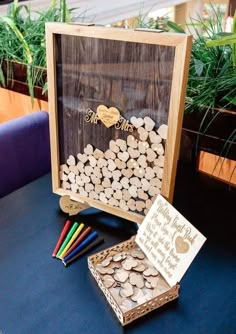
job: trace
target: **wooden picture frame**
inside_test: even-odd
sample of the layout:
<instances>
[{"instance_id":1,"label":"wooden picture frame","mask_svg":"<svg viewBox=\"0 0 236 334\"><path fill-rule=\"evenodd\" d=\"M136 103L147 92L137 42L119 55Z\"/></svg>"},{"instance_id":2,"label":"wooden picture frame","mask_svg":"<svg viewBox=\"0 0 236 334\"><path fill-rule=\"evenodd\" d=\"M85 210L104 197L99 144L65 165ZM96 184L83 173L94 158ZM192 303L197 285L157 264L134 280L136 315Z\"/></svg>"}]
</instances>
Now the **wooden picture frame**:
<instances>
[{"instance_id":1,"label":"wooden picture frame","mask_svg":"<svg viewBox=\"0 0 236 334\"><path fill-rule=\"evenodd\" d=\"M48 86L52 174L53 192L61 196L68 195L73 200L85 203L91 206L138 223L142 222L146 208L140 215L141 210L128 210L125 202L126 209L109 204L106 198L92 198L84 192L79 194L76 189L64 189L60 178L63 173L60 169L62 165L66 164L71 155L83 154L83 149L89 144L103 152L108 149L111 141L119 139L126 140L131 119L144 118L151 118L159 127L163 124L168 125L167 138L163 139L165 151L163 158L164 165L160 192L168 201L172 203L179 149L186 88L191 49L192 37L186 34L178 34L150 31L143 31L59 23L46 23L46 34ZM105 126L101 118L97 119L96 109L100 106L107 108L109 119L113 107L121 113L123 121L128 126L122 130L111 126ZM89 109L96 120L86 122L84 117ZM139 130L132 125L135 135ZM114 183L114 191L118 192ZM154 166L152 161L148 166Z\"/></svg>"}]
</instances>

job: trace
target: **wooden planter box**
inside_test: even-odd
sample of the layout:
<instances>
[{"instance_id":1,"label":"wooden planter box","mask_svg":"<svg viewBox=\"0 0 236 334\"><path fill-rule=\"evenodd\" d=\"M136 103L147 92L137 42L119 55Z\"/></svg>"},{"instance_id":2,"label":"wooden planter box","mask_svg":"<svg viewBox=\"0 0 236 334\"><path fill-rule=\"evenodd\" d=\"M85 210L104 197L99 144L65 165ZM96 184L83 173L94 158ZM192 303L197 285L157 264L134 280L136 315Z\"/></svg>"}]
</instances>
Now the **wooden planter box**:
<instances>
[{"instance_id":1,"label":"wooden planter box","mask_svg":"<svg viewBox=\"0 0 236 334\"><path fill-rule=\"evenodd\" d=\"M61 196L68 195L75 200L136 222L141 222L158 193L162 194L171 202L173 197L176 170L181 130L187 77L191 47L191 37L187 35L95 27L49 23L47 27L47 53L51 143L53 191ZM153 161L146 149L154 150L153 144L161 126L165 128L169 127L164 137L158 139L162 148ZM152 126L147 125L145 119L151 119ZM143 151L139 145L143 144L147 148ZM162 175L157 173L160 166ZM137 146L132 146L131 140Z\"/></svg>"},{"instance_id":2,"label":"wooden planter box","mask_svg":"<svg viewBox=\"0 0 236 334\"><path fill-rule=\"evenodd\" d=\"M199 112L192 113L184 116L182 134L181 157L182 159L195 161L198 170L203 172L227 183L234 185L236 185L236 142L228 139L236 128L236 112L223 110L214 110L213 112L209 112L202 126L201 124L204 114ZM211 123L208 129L206 126Z\"/></svg>"},{"instance_id":3,"label":"wooden planter box","mask_svg":"<svg viewBox=\"0 0 236 334\"><path fill-rule=\"evenodd\" d=\"M28 86L26 82L26 65L12 62L4 61L2 67L4 75L6 82L6 87L0 89L1 100L0 113L0 123L7 121L12 119L35 111L42 110L48 110L47 94L42 95L42 88L35 86L34 90L34 94L35 98L33 100L29 95L29 90ZM12 76L14 79L7 80L9 71L13 73ZM44 80L46 80L46 69L42 69Z\"/></svg>"}]
</instances>

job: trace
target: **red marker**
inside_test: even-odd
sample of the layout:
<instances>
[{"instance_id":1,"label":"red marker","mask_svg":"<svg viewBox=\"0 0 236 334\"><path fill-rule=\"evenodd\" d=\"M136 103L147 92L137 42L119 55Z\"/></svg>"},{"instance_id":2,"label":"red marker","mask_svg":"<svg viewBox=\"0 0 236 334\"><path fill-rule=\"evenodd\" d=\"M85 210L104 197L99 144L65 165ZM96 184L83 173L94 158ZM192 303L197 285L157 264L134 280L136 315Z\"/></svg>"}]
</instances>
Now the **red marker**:
<instances>
[{"instance_id":1,"label":"red marker","mask_svg":"<svg viewBox=\"0 0 236 334\"><path fill-rule=\"evenodd\" d=\"M71 221L67 220L65 224L58 240L54 250L52 254L53 257L55 257L64 239L71 224Z\"/></svg>"},{"instance_id":2,"label":"red marker","mask_svg":"<svg viewBox=\"0 0 236 334\"><path fill-rule=\"evenodd\" d=\"M75 249L86 236L90 233L91 229L91 227L87 227L85 231L79 236L67 251L63 256L64 259L69 253L71 253L71 251Z\"/></svg>"}]
</instances>

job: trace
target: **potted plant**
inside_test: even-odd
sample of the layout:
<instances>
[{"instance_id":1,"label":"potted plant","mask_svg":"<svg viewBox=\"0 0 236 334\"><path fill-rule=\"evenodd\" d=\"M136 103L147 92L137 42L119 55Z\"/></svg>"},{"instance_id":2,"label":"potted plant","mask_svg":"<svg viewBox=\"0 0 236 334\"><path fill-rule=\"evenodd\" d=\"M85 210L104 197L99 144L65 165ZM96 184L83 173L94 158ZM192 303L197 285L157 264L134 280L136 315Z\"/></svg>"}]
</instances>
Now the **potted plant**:
<instances>
[{"instance_id":1,"label":"potted plant","mask_svg":"<svg viewBox=\"0 0 236 334\"><path fill-rule=\"evenodd\" d=\"M57 5L57 1L53 0L47 10L38 12L31 12L27 5L19 4L18 0L14 0L8 7L7 15L0 17L0 87L2 105L0 111L0 122L11 118L9 111L14 110L13 117L18 116L18 108L20 113L26 113L26 108L35 110L47 108L47 103L42 101L47 101L47 83L46 60L45 37L45 23L57 21L64 22L69 22L73 20L72 13L72 9L68 9L67 5L65 0L61 1L58 9ZM12 105L7 108L12 101L16 101L16 105ZM23 107L19 102L19 98L23 99ZM13 91L25 95L13 94ZM40 99L39 104L35 98ZM4 96L7 100L4 103ZM26 95L31 96L26 98Z\"/></svg>"},{"instance_id":2,"label":"potted plant","mask_svg":"<svg viewBox=\"0 0 236 334\"><path fill-rule=\"evenodd\" d=\"M236 17L234 19L231 33L224 33L224 20L212 7L213 17L206 22L199 18L198 20L191 20L191 27L194 27L195 36L193 42L186 96L185 112L183 121L181 153L182 159L187 159L196 162L199 170L211 175L231 184L236 185L236 76ZM165 19L161 28L167 31L173 31L181 33L185 33L184 29L180 26Z\"/></svg>"}]
</instances>

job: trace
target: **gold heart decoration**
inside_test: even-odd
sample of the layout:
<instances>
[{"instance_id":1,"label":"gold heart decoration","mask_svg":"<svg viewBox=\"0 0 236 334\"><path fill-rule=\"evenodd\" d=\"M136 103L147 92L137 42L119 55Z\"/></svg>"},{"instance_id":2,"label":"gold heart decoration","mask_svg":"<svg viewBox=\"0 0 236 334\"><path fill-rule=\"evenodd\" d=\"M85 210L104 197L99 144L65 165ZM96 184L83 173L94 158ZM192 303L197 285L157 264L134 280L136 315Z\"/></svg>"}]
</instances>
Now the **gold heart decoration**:
<instances>
[{"instance_id":1,"label":"gold heart decoration","mask_svg":"<svg viewBox=\"0 0 236 334\"><path fill-rule=\"evenodd\" d=\"M108 128L115 124L119 121L120 115L120 113L118 109L114 107L107 108L105 105L99 105L97 108L97 115L98 117L104 125Z\"/></svg>"},{"instance_id":2,"label":"gold heart decoration","mask_svg":"<svg viewBox=\"0 0 236 334\"><path fill-rule=\"evenodd\" d=\"M178 236L175 241L176 252L182 254L187 253L189 249L190 246L189 245L185 240L184 242L184 238L180 236Z\"/></svg>"}]
</instances>

